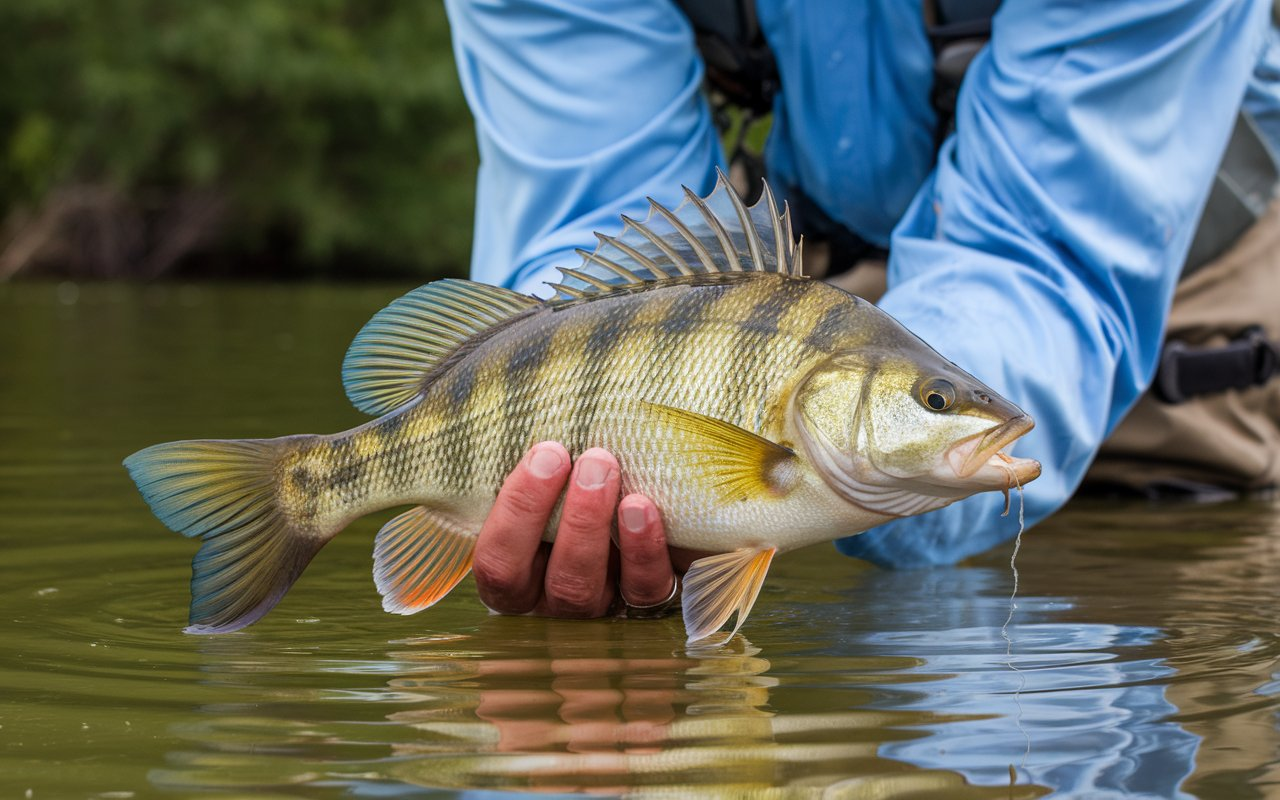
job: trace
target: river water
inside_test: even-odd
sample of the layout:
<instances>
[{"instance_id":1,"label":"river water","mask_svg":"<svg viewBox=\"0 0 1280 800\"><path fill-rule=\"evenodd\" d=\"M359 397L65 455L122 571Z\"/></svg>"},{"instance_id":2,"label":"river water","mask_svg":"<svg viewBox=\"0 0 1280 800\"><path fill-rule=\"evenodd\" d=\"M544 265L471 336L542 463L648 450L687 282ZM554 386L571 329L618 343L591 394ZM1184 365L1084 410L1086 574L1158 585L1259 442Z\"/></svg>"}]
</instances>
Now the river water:
<instances>
[{"instance_id":1,"label":"river water","mask_svg":"<svg viewBox=\"0 0 1280 800\"><path fill-rule=\"evenodd\" d=\"M0 290L0 797L63 798L196 797L499 797L514 791L667 797L908 797L912 798L1143 797L1280 798L1280 505L1262 500L1203 506L1080 501L1026 535L1019 559L1020 591L1006 643L1000 631L1010 611L1010 545L953 568L898 572L876 571L821 545L777 560L744 635L715 647L686 650L678 620L573 622L489 616L468 582L430 611L410 618L383 614L370 574L372 534L393 512L360 521L326 548L278 609L246 632L215 637L183 635L193 543L165 530L148 512L119 463L126 454L160 440L334 431L362 422L341 393L339 367L347 342L367 317L407 287L19 285Z\"/></svg>"}]
</instances>

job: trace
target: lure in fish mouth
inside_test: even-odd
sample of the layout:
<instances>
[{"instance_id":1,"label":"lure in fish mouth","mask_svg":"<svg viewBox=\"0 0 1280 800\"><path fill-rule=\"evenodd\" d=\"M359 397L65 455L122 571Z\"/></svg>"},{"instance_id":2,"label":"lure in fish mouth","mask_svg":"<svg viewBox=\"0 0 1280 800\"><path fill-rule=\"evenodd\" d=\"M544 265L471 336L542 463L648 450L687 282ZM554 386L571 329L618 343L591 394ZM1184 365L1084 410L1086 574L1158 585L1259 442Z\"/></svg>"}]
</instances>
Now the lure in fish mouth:
<instances>
[{"instance_id":1,"label":"lure in fish mouth","mask_svg":"<svg viewBox=\"0 0 1280 800\"><path fill-rule=\"evenodd\" d=\"M683 577L682 611L689 641L702 640L735 619L734 631L747 619L774 554L861 532L894 517L931 511L979 491L1000 490L1035 479L1040 465L1004 452L1032 427L1031 417L946 359L870 303L803 275L801 249L766 185L760 202L748 209L722 176L716 191L704 199L686 190L686 202L673 210L655 203L643 223L624 217L623 233L607 237L556 285L558 297L545 302L505 289L459 280L440 280L411 291L374 316L357 335L343 363L343 384L355 407L374 418L347 431L263 439L177 441L152 445L123 462L155 515L167 526L202 543L192 562L190 633L236 632L272 610L322 547L357 517L409 505L382 527L373 546L373 581L389 613L415 614L443 599L470 571L475 540L503 481L533 442L556 439L574 455L601 446L619 458L623 491L646 494L661 508L667 539L672 546L708 552ZM544 521L544 541L554 540L558 521Z\"/></svg>"},{"instance_id":2,"label":"lure in fish mouth","mask_svg":"<svg viewBox=\"0 0 1280 800\"><path fill-rule=\"evenodd\" d=\"M1039 462L1031 459L1011 457L1003 450L1033 428L1035 422L1030 416L1023 414L993 428L984 434L977 434L954 445L947 452L945 459L957 478L972 481L986 488L1007 489L1030 482L1040 475L1041 467Z\"/></svg>"}]
</instances>

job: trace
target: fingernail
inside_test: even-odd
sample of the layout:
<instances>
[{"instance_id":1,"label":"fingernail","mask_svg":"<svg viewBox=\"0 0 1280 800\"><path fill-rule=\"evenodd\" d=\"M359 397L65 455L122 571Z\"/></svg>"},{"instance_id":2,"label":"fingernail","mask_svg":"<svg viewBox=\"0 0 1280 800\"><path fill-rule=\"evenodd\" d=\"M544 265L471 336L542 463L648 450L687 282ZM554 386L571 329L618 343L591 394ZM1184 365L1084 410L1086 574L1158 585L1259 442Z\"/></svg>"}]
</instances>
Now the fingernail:
<instances>
[{"instance_id":1,"label":"fingernail","mask_svg":"<svg viewBox=\"0 0 1280 800\"><path fill-rule=\"evenodd\" d=\"M644 529L646 521L646 513L643 506L635 505L626 505L620 508L620 518L621 524L624 530L629 533L636 534L641 533Z\"/></svg>"},{"instance_id":2,"label":"fingernail","mask_svg":"<svg viewBox=\"0 0 1280 800\"><path fill-rule=\"evenodd\" d=\"M591 456L585 456L578 461L575 479L579 487L586 489L597 489L604 485L610 472L610 465L602 458Z\"/></svg>"},{"instance_id":3,"label":"fingernail","mask_svg":"<svg viewBox=\"0 0 1280 800\"><path fill-rule=\"evenodd\" d=\"M558 448L550 445L544 445L536 448L529 460L529 471L537 479L548 479L555 475L563 465L563 459Z\"/></svg>"}]
</instances>

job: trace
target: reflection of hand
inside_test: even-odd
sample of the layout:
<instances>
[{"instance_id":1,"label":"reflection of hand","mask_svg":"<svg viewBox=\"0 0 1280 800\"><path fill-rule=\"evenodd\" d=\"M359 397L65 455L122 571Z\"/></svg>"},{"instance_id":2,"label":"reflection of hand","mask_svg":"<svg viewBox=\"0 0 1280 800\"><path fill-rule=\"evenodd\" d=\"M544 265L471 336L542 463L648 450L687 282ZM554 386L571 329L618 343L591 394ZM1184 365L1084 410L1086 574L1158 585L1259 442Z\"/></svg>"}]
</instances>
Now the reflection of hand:
<instances>
[{"instance_id":1,"label":"reflection of hand","mask_svg":"<svg viewBox=\"0 0 1280 800\"><path fill-rule=\"evenodd\" d=\"M482 690L474 714L497 728L497 752L512 752L656 752L667 739L667 729L676 716L674 705L681 686L680 675L691 663L684 659L571 658L546 660L532 659L481 663L477 679L495 687ZM521 688L531 675L549 675L550 681L541 688ZM624 765L598 765L597 775L626 774ZM503 686L504 681L513 681L511 689Z\"/></svg>"},{"instance_id":2,"label":"reflection of hand","mask_svg":"<svg viewBox=\"0 0 1280 800\"><path fill-rule=\"evenodd\" d=\"M391 713L390 719L416 728L413 738L395 746L397 775L435 787L511 789L622 795L643 787L670 784L676 789L733 768L735 780L766 786L778 778L785 753L771 751L773 710L768 697L777 680L766 674L770 664L740 635L721 648L700 648L696 654L673 655L665 632L648 625L576 624L557 620L515 620L494 617L483 623L474 651L452 638L443 649L433 640L424 647L390 654L397 662L414 665L390 685L406 697L420 696L420 704ZM837 744L841 759L872 756L875 743Z\"/></svg>"},{"instance_id":3,"label":"reflection of hand","mask_svg":"<svg viewBox=\"0 0 1280 800\"><path fill-rule=\"evenodd\" d=\"M696 554L680 551L669 552L659 511L649 498L634 493L618 501L620 482L618 461L608 452L597 447L584 452L572 466L572 480L568 452L557 442L545 442L535 445L508 476L480 532L473 567L480 599L490 608L501 613L586 618L605 616L613 605L620 581L622 596L633 605L644 606L662 602L672 593L675 576L673 560L685 569ZM553 546L540 541L563 490L565 498ZM611 531L616 514L619 533L618 551L611 546Z\"/></svg>"}]
</instances>

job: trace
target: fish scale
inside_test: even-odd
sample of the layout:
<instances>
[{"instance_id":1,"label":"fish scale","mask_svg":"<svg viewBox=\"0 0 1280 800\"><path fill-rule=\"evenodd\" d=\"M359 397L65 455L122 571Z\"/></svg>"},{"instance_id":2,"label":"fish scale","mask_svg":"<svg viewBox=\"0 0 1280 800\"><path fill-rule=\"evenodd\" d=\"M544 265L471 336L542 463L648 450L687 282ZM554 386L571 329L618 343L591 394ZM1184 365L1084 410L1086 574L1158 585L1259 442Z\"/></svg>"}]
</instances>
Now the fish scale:
<instances>
[{"instance_id":1,"label":"fish scale","mask_svg":"<svg viewBox=\"0 0 1280 800\"><path fill-rule=\"evenodd\" d=\"M645 223L627 219L621 237L604 236L578 269L565 269L554 300L544 302L503 289L453 279L428 284L389 304L358 333L343 363L344 386L355 405L377 419L344 433L257 440L195 440L152 445L124 462L156 516L175 531L202 539L194 564L189 632L216 633L240 629L264 616L280 600L318 550L352 520L390 507L412 506L384 525L374 542L374 579L387 611L413 614L439 601L469 572L476 536L504 480L535 441L558 440L576 457L593 446L609 449L617 458L623 492L643 492L660 507L669 544L709 552L684 575L681 605L689 640L703 639L731 620L745 622L775 553L862 531L897 515L932 510L969 494L1035 478L1038 464L1005 456L1000 450L1032 427L1025 414L940 356L871 304L801 274L801 252L766 186L760 204L745 207L722 178L716 191L671 211L655 204ZM558 511L545 524L543 539L555 540Z\"/></svg>"}]
</instances>

